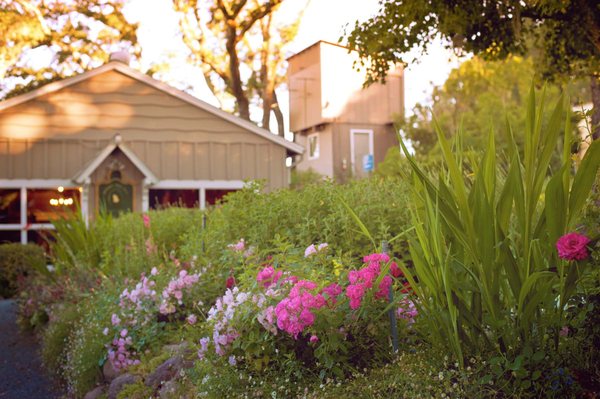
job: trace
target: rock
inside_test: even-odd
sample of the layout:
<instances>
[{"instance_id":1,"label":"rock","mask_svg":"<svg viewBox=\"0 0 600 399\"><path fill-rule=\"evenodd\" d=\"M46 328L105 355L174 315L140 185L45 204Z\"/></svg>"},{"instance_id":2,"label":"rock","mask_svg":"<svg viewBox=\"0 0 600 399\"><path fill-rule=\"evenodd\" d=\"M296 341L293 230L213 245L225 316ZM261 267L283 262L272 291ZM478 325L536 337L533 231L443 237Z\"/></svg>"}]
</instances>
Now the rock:
<instances>
[{"instance_id":1,"label":"rock","mask_svg":"<svg viewBox=\"0 0 600 399\"><path fill-rule=\"evenodd\" d=\"M87 393L84 397L84 399L96 399L98 398L106 392L107 386L103 385L99 386L92 390Z\"/></svg>"},{"instance_id":2,"label":"rock","mask_svg":"<svg viewBox=\"0 0 600 399\"><path fill-rule=\"evenodd\" d=\"M161 387L161 388L159 392L159 398L162 399L169 399L174 398L176 392L178 387L178 383L176 381L172 380L167 382Z\"/></svg>"},{"instance_id":3,"label":"rock","mask_svg":"<svg viewBox=\"0 0 600 399\"><path fill-rule=\"evenodd\" d=\"M162 352L165 352L170 354L171 356L182 355L188 351L189 343L184 341L183 343L177 344L166 345L162 348Z\"/></svg>"},{"instance_id":4,"label":"rock","mask_svg":"<svg viewBox=\"0 0 600 399\"><path fill-rule=\"evenodd\" d=\"M108 390L108 399L116 399L119 393L127 385L133 384L139 381L141 377L127 373L119 376L114 379L111 383Z\"/></svg>"},{"instance_id":5,"label":"rock","mask_svg":"<svg viewBox=\"0 0 600 399\"><path fill-rule=\"evenodd\" d=\"M145 382L146 385L156 390L164 383L170 381L179 375L180 370L193 367L193 361L186 361L181 355L170 358L157 367L156 370L146 377Z\"/></svg>"},{"instance_id":6,"label":"rock","mask_svg":"<svg viewBox=\"0 0 600 399\"><path fill-rule=\"evenodd\" d=\"M119 376L120 372L114 368L110 360L107 360L104 364L102 370L103 375L106 382L109 383L114 380L117 376Z\"/></svg>"}]
</instances>

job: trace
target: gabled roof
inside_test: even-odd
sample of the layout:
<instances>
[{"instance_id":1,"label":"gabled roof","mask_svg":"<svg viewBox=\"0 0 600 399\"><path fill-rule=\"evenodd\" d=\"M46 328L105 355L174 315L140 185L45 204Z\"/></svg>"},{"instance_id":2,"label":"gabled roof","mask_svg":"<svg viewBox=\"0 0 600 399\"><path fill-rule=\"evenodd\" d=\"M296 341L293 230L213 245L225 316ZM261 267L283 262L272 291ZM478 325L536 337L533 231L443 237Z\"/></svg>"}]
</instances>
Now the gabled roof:
<instances>
[{"instance_id":1,"label":"gabled roof","mask_svg":"<svg viewBox=\"0 0 600 399\"><path fill-rule=\"evenodd\" d=\"M236 125L246 130L284 147L289 151L296 154L301 154L305 151L303 147L274 134L267 130L259 127L251 122L228 113L197 98L150 77L118 61L112 61L102 66L75 76L51 83L29 92L7 100L0 101L0 111L26 102L47 94L55 92L83 81L110 71L117 71L129 77L152 87L187 103L191 105Z\"/></svg>"},{"instance_id":2,"label":"gabled roof","mask_svg":"<svg viewBox=\"0 0 600 399\"><path fill-rule=\"evenodd\" d=\"M121 137L118 133L110 143L78 173L71 179L78 184L85 184L92 174L113 151L117 148L123 152L123 153L145 177L145 184L149 185L158 183L159 180L145 164L136 156L134 152L127 147L121 140Z\"/></svg>"}]
</instances>

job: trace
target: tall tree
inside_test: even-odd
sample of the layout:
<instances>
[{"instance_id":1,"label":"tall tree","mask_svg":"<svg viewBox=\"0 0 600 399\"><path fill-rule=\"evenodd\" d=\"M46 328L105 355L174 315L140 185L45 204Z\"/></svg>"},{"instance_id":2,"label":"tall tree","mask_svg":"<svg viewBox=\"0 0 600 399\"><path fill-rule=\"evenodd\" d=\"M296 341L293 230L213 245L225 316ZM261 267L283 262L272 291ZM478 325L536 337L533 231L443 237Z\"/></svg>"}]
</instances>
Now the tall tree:
<instances>
[{"instance_id":1,"label":"tall tree","mask_svg":"<svg viewBox=\"0 0 600 399\"><path fill-rule=\"evenodd\" d=\"M381 7L379 14L363 23L357 23L348 36L349 45L364 57L369 76L367 83L384 79L390 63L399 62L407 63L406 54L415 48L425 52L429 43L439 35L452 47L458 51L471 52L486 59L504 59L510 55L525 54L532 47L542 49L536 53L536 67L545 79L557 79L575 76L585 76L589 78L594 106L593 125L597 127L600 122L600 3L596 0L507 0L485 1L455 0L450 1L438 0L425 1L419 0L380 0ZM600 136L600 129L596 128L595 137Z\"/></svg>"},{"instance_id":2,"label":"tall tree","mask_svg":"<svg viewBox=\"0 0 600 399\"><path fill-rule=\"evenodd\" d=\"M432 119L434 114L437 123L446 134L453 134L461 125L463 132L463 143L465 147L483 148L490 128L498 132L505 129L507 119L510 123L518 141L523 138L518 135L525 129L525 118L521 110L526 106L527 94L531 86L531 78L534 74L534 61L531 57L509 56L504 60L486 61L479 57L475 57L462 63L459 67L452 70L444 84L433 89L429 107L418 103L413 110L413 114L407 118L402 125L406 137L410 139L417 154L424 155L437 148L437 138ZM583 81L579 80L564 86L575 104L588 100L589 94ZM558 98L560 90L556 85L547 85L546 101ZM499 150L507 146L503 135L497 135Z\"/></svg>"},{"instance_id":3,"label":"tall tree","mask_svg":"<svg viewBox=\"0 0 600 399\"><path fill-rule=\"evenodd\" d=\"M300 19L300 15L292 24L282 24L276 22L276 12L284 0L213 0L202 3L197 0L173 0L175 10L181 13L180 23L184 41L190 50L192 62L196 64L202 69L208 85L218 98L223 99L225 94L235 98L235 112L244 119L250 120L250 104L257 96L263 110L262 127L270 129L271 112L276 116L280 136L284 133L283 119L279 106L275 90L285 77L285 47L296 35Z\"/></svg>"},{"instance_id":4,"label":"tall tree","mask_svg":"<svg viewBox=\"0 0 600 399\"><path fill-rule=\"evenodd\" d=\"M126 0L69 0L55 1L33 0L0 0L0 92L4 95L16 95L52 81L91 69L107 62L111 51L128 47L134 53L138 52L136 32L137 26L128 22L122 10ZM29 62L34 50L45 49L52 54L51 61L42 67Z\"/></svg>"}]
</instances>

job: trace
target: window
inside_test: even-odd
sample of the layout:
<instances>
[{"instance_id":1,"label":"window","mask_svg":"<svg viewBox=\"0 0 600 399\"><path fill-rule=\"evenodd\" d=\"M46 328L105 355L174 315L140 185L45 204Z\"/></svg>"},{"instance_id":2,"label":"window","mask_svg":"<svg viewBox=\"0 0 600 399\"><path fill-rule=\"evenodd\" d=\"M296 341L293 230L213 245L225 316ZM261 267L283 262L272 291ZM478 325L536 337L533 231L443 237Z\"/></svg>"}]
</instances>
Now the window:
<instances>
[{"instance_id":1,"label":"window","mask_svg":"<svg viewBox=\"0 0 600 399\"><path fill-rule=\"evenodd\" d=\"M149 192L150 209L163 209L170 206L175 206L189 208L199 208L199 191L196 189L150 189Z\"/></svg>"},{"instance_id":2,"label":"window","mask_svg":"<svg viewBox=\"0 0 600 399\"><path fill-rule=\"evenodd\" d=\"M206 205L214 205L225 197L229 193L237 191L238 190L228 189L206 189L205 194L206 192Z\"/></svg>"},{"instance_id":3,"label":"window","mask_svg":"<svg viewBox=\"0 0 600 399\"><path fill-rule=\"evenodd\" d=\"M55 219L68 216L72 212L76 212L78 207L80 192L78 188L66 188L60 187L57 189L27 189L27 222L32 224L39 223L49 223Z\"/></svg>"},{"instance_id":4,"label":"window","mask_svg":"<svg viewBox=\"0 0 600 399\"><path fill-rule=\"evenodd\" d=\"M20 189L0 189L0 224L20 224Z\"/></svg>"},{"instance_id":5,"label":"window","mask_svg":"<svg viewBox=\"0 0 600 399\"><path fill-rule=\"evenodd\" d=\"M319 133L315 133L313 134L308 135L308 158L309 160L318 159L319 157L320 152L319 139Z\"/></svg>"}]
</instances>

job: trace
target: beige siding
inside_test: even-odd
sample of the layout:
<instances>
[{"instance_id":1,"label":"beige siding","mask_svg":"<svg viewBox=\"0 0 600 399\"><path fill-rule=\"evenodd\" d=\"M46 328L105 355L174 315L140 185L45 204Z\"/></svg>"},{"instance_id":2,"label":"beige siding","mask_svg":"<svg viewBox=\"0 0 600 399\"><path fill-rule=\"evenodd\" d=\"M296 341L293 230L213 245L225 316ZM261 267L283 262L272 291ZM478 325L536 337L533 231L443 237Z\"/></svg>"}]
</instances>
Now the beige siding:
<instances>
[{"instance_id":1,"label":"beige siding","mask_svg":"<svg viewBox=\"0 0 600 399\"><path fill-rule=\"evenodd\" d=\"M403 70L399 68L390 71L385 84L374 84L365 89L362 88L366 77L364 70L356 70L354 64L359 60L356 52L349 53L347 48L326 42L320 42L289 59L288 77L290 89L290 129L295 132L306 130L327 122L335 123L339 122L354 123L383 124L391 123L397 115L403 115L404 103Z\"/></svg>"},{"instance_id":2,"label":"beige siding","mask_svg":"<svg viewBox=\"0 0 600 399\"><path fill-rule=\"evenodd\" d=\"M288 73L288 79L290 102L290 130L295 131L299 131L323 122L321 107L321 72L320 49L318 43L290 59Z\"/></svg>"},{"instance_id":3,"label":"beige siding","mask_svg":"<svg viewBox=\"0 0 600 399\"><path fill-rule=\"evenodd\" d=\"M333 143L334 153L333 158L334 170L334 174L339 180L344 181L352 176L351 152L350 133L352 129L373 130L374 152L374 159L375 167L384 160L386 154L389 148L398 146L397 136L392 125L354 124L343 123L333 125Z\"/></svg>"},{"instance_id":4,"label":"beige siding","mask_svg":"<svg viewBox=\"0 0 600 399\"><path fill-rule=\"evenodd\" d=\"M301 160L297 165L297 171L303 171L312 170L324 176L334 177L334 171L333 156L334 152L333 133L332 126L330 124L323 130L316 132L319 136L320 153L318 159L309 159L308 146L308 136L315 133L305 134L297 136L297 141L307 149L303 155Z\"/></svg>"},{"instance_id":5,"label":"beige siding","mask_svg":"<svg viewBox=\"0 0 600 399\"><path fill-rule=\"evenodd\" d=\"M44 95L0 112L0 179L71 179L104 149L117 132L121 135L124 143L137 155L160 180L218 180L271 179L271 188L284 187L287 183L285 163L285 149L267 139L139 81L113 70L90 78L56 92Z\"/></svg>"}]
</instances>

